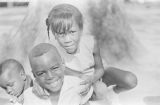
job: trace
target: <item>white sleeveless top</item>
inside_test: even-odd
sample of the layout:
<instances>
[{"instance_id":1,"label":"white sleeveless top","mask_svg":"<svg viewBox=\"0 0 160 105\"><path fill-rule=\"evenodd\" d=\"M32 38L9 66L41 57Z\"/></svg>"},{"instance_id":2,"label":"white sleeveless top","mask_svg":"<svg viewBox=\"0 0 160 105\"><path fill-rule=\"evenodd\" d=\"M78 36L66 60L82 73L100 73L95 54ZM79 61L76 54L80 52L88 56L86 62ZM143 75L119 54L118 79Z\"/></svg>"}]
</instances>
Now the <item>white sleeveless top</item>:
<instances>
[{"instance_id":1,"label":"white sleeveless top","mask_svg":"<svg viewBox=\"0 0 160 105\"><path fill-rule=\"evenodd\" d=\"M67 67L77 71L82 71L86 72L87 75L92 75L94 72L94 67L93 67L95 63L94 62L93 52L94 48L94 37L90 35L82 35L81 38L79 45L79 47L76 53L74 54L70 54L66 53L66 51L59 45L57 41L55 42L57 43L51 42L51 43L56 46L59 52L64 60L65 64Z\"/></svg>"}]
</instances>

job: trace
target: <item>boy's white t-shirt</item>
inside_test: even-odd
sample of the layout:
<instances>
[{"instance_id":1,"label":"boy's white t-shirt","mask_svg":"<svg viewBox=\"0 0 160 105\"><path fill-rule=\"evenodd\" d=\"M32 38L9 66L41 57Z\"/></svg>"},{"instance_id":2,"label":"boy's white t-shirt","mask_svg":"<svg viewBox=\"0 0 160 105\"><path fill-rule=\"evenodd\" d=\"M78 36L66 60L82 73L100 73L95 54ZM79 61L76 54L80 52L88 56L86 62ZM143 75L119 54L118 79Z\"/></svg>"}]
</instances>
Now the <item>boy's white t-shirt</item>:
<instances>
[{"instance_id":1,"label":"boy's white t-shirt","mask_svg":"<svg viewBox=\"0 0 160 105\"><path fill-rule=\"evenodd\" d=\"M80 88L79 84L81 81L82 80L77 77L71 76L65 76L64 78L64 82L60 92L59 100L56 102L54 103L58 103L55 105L78 105L83 104L87 102L88 102L89 99L92 95L93 89L92 87L86 96L81 96L79 93L81 89L81 86ZM52 104L49 98L46 99L42 99L35 95L32 91L32 87L28 89L24 92L24 104L22 105L52 105Z\"/></svg>"}]
</instances>

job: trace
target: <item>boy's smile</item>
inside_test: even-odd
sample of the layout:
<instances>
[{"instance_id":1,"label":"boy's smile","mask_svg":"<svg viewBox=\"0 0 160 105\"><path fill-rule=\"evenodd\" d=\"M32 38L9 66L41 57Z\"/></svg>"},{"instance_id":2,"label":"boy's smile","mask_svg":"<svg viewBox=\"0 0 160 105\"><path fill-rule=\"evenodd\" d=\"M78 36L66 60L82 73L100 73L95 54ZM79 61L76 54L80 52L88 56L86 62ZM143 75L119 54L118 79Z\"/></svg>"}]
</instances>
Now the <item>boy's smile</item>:
<instances>
[{"instance_id":1,"label":"boy's smile","mask_svg":"<svg viewBox=\"0 0 160 105\"><path fill-rule=\"evenodd\" d=\"M64 74L63 73L61 57L58 55L53 51L50 51L46 53L39 57L35 58L34 59L34 67L32 67L34 75L35 75L36 79L42 87L49 91L49 92L53 93L59 91L60 91L61 88L63 83L63 78Z\"/></svg>"}]
</instances>

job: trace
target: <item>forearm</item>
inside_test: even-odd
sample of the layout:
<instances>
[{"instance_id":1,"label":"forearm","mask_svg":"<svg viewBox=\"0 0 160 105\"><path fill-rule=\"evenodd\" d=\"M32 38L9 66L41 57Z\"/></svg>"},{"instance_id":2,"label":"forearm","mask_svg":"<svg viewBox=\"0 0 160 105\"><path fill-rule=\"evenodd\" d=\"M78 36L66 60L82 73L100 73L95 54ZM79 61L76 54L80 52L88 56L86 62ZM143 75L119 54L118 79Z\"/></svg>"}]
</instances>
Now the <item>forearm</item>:
<instances>
[{"instance_id":1,"label":"forearm","mask_svg":"<svg viewBox=\"0 0 160 105\"><path fill-rule=\"evenodd\" d=\"M93 76L93 83L102 78L102 77L104 73L104 69L102 68L98 69L96 69Z\"/></svg>"},{"instance_id":2,"label":"forearm","mask_svg":"<svg viewBox=\"0 0 160 105\"><path fill-rule=\"evenodd\" d=\"M95 70L93 78L93 83L100 79L100 77L101 79L104 73L104 68L102 62L101 56L100 55L100 51L97 41L95 40L94 50L93 55L95 64L94 68Z\"/></svg>"},{"instance_id":3,"label":"forearm","mask_svg":"<svg viewBox=\"0 0 160 105\"><path fill-rule=\"evenodd\" d=\"M65 72L64 70L65 75L69 75L79 77L81 77L82 73L79 71L77 71L67 67L65 67Z\"/></svg>"}]
</instances>

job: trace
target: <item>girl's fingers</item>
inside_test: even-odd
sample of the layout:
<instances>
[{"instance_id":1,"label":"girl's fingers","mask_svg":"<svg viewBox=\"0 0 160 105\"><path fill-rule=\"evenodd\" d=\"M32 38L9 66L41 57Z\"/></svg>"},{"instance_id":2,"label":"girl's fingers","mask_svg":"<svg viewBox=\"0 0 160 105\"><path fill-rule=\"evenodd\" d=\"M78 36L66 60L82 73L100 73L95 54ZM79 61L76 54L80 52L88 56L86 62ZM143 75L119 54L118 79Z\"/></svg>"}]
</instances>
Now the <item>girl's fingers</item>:
<instances>
[{"instance_id":1,"label":"girl's fingers","mask_svg":"<svg viewBox=\"0 0 160 105\"><path fill-rule=\"evenodd\" d=\"M80 92L81 97L82 96L86 95L89 91L89 87L86 87L85 89Z\"/></svg>"},{"instance_id":2,"label":"girl's fingers","mask_svg":"<svg viewBox=\"0 0 160 105\"><path fill-rule=\"evenodd\" d=\"M84 85L88 84L88 81L83 81L79 83L81 84L79 85Z\"/></svg>"}]
</instances>

